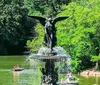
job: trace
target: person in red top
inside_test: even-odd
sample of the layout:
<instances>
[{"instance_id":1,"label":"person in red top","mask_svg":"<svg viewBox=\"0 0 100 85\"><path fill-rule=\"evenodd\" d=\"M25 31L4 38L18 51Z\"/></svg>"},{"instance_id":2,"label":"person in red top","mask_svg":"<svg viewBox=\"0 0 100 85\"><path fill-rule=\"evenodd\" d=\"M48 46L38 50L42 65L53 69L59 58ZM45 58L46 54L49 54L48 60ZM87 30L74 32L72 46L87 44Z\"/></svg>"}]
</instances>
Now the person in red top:
<instances>
[{"instance_id":1,"label":"person in red top","mask_svg":"<svg viewBox=\"0 0 100 85\"><path fill-rule=\"evenodd\" d=\"M13 68L15 71L15 69L19 69L19 65L15 66Z\"/></svg>"},{"instance_id":2,"label":"person in red top","mask_svg":"<svg viewBox=\"0 0 100 85\"><path fill-rule=\"evenodd\" d=\"M18 66L14 66L13 69L15 70L17 67Z\"/></svg>"}]
</instances>

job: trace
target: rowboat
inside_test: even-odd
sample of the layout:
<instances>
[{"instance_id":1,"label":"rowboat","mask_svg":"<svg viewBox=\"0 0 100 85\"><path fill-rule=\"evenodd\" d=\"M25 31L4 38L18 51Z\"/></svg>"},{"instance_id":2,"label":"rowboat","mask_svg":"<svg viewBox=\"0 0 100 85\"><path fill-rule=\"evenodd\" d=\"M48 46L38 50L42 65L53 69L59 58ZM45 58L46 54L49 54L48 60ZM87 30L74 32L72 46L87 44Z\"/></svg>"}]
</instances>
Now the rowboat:
<instances>
[{"instance_id":1,"label":"rowboat","mask_svg":"<svg viewBox=\"0 0 100 85\"><path fill-rule=\"evenodd\" d=\"M14 69L11 70L15 71L21 71L25 69L23 68L18 68Z\"/></svg>"}]
</instances>

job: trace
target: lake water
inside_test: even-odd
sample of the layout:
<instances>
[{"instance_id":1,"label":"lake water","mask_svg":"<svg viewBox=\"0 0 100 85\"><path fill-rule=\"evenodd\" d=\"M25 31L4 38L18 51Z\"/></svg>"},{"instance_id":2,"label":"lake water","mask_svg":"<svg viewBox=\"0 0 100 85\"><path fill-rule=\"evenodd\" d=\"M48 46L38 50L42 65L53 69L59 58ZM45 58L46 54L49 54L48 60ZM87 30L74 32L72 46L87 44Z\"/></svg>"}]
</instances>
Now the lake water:
<instances>
[{"instance_id":1,"label":"lake water","mask_svg":"<svg viewBox=\"0 0 100 85\"><path fill-rule=\"evenodd\" d=\"M0 56L0 85L40 85L41 75L41 73L38 67L34 69L30 69L30 65L29 61L25 62L27 58L27 56ZM80 85L100 85L100 77L84 77L77 75L75 76L78 77L80 82ZM19 65L21 67L25 68L25 70L18 72L13 71L10 69L12 69L14 65ZM59 79L61 77L60 75Z\"/></svg>"}]
</instances>

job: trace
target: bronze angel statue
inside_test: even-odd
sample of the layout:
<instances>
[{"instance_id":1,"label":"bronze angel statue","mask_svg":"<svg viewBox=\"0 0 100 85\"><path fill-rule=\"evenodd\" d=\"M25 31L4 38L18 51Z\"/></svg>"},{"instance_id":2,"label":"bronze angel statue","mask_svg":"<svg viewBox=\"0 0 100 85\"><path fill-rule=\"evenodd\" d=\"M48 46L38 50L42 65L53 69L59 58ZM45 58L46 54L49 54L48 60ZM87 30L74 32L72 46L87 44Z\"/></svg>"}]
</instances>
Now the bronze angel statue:
<instances>
[{"instance_id":1,"label":"bronze angel statue","mask_svg":"<svg viewBox=\"0 0 100 85\"><path fill-rule=\"evenodd\" d=\"M34 19L35 19L39 20L42 25L44 26L45 34L44 39L44 43L47 47L51 49L52 52L54 46L57 44L56 31L55 25L56 23L57 22L61 20L63 20L69 17L65 16L66 17L58 17L53 20L52 17L53 16L49 16L47 19L43 17L37 16L28 16L30 17Z\"/></svg>"}]
</instances>

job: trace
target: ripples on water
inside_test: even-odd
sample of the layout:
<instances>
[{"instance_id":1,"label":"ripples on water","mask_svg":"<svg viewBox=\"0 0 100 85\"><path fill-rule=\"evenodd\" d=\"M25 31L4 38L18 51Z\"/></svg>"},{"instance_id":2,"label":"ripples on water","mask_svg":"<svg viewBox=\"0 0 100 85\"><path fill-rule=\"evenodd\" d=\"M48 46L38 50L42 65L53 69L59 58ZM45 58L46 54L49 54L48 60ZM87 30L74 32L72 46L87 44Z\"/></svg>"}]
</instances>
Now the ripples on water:
<instances>
[{"instance_id":1,"label":"ripples on water","mask_svg":"<svg viewBox=\"0 0 100 85\"><path fill-rule=\"evenodd\" d=\"M28 56L0 56L0 85L39 85L40 81L40 75L41 75L37 69L29 69L30 67L29 66L29 62L27 61L26 63L25 61L27 57ZM25 68L25 70L16 72L11 70L14 65L18 65L17 64L21 67Z\"/></svg>"},{"instance_id":2,"label":"ripples on water","mask_svg":"<svg viewBox=\"0 0 100 85\"><path fill-rule=\"evenodd\" d=\"M28 69L21 71L12 71L8 69L0 69L0 85L39 85L40 82L39 82L40 78L39 80L40 76L39 78L40 75L36 73L39 71L35 70L37 71L33 70L35 71L29 69L28 71ZM36 83L37 81L38 83Z\"/></svg>"},{"instance_id":3,"label":"ripples on water","mask_svg":"<svg viewBox=\"0 0 100 85\"><path fill-rule=\"evenodd\" d=\"M21 56L17 57L10 56L12 57L0 57L0 85L40 85L41 77L41 73L39 69L26 69L28 67L26 66L27 62L25 62L25 61L26 57ZM78 76L80 83L80 85L100 85L100 77L84 77L76 75L77 78ZM16 65L17 64L21 64L19 65L25 66L25 70L17 72L13 71L11 71L12 66ZM23 64L24 61L25 63Z\"/></svg>"}]
</instances>

